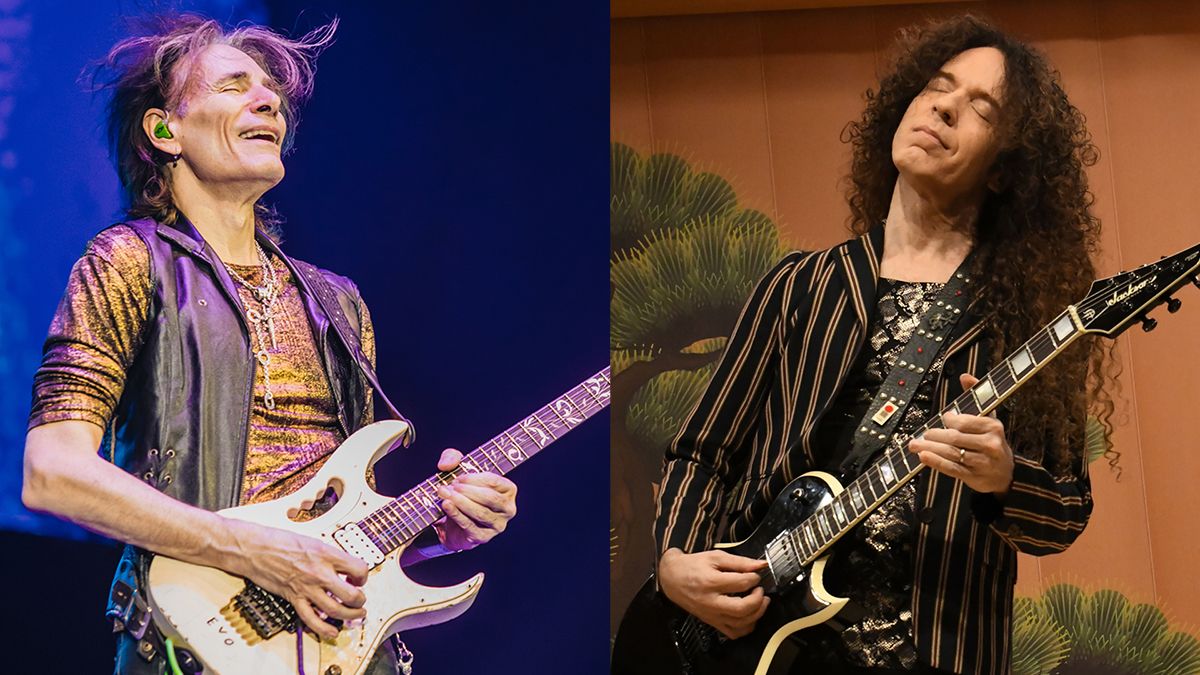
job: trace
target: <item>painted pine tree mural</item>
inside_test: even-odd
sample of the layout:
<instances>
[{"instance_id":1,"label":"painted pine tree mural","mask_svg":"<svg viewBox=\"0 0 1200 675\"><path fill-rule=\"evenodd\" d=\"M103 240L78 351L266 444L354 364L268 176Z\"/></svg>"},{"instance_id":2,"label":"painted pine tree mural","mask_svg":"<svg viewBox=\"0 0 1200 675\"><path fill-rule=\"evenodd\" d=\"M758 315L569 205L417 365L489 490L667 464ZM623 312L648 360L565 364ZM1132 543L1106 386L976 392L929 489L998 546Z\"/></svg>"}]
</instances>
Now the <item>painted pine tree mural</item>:
<instances>
[{"instance_id":1,"label":"painted pine tree mural","mask_svg":"<svg viewBox=\"0 0 1200 675\"><path fill-rule=\"evenodd\" d=\"M783 254L775 224L760 212L740 206L730 183L715 174L698 171L679 155L663 153L643 156L624 144L611 145L611 342L613 375L612 460L612 526L613 530L612 603L615 621L652 568L654 557L652 534L655 492L661 479L663 454L708 380L740 310L755 283Z\"/></svg>"},{"instance_id":2,"label":"painted pine tree mural","mask_svg":"<svg viewBox=\"0 0 1200 675\"><path fill-rule=\"evenodd\" d=\"M1075 585L1062 583L1050 586L1040 598L1017 598L1015 606L1012 671L1014 675L1193 675L1200 672L1200 640L1185 631L1172 630L1161 608L1147 603L1134 604L1117 590L1101 589L1090 593Z\"/></svg>"}]
</instances>

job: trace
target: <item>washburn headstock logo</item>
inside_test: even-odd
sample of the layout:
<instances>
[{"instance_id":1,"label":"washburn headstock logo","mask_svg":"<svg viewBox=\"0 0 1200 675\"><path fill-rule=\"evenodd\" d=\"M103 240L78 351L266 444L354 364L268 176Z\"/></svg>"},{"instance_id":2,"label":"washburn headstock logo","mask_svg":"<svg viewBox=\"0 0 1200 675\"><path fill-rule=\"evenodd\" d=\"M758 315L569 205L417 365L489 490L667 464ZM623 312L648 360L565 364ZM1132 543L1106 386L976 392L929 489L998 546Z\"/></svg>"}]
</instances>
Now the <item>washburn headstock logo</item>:
<instances>
[{"instance_id":1,"label":"washburn headstock logo","mask_svg":"<svg viewBox=\"0 0 1200 675\"><path fill-rule=\"evenodd\" d=\"M1146 287L1156 279L1157 275L1155 275L1131 285L1124 290L1115 292L1112 297L1107 300L1107 305L1110 307L1129 298Z\"/></svg>"}]
</instances>

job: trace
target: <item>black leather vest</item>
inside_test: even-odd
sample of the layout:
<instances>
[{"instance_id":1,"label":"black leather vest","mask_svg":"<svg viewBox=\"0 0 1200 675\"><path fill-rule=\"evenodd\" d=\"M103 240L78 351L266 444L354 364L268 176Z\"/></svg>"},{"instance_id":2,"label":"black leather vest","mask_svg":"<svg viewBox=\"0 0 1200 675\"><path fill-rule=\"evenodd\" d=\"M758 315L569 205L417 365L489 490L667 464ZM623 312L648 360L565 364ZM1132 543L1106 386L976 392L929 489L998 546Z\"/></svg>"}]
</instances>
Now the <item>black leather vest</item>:
<instances>
[{"instance_id":1,"label":"black leather vest","mask_svg":"<svg viewBox=\"0 0 1200 675\"><path fill-rule=\"evenodd\" d=\"M191 505L215 511L239 504L249 428L254 371L250 333L234 283L214 251L186 219L171 227L148 219L124 223L137 233L149 249L152 290L148 327L102 446L114 463L170 496ZM300 291L337 406L342 430L347 436L366 422L367 381L316 300L296 263L282 254L274 243L260 232L257 237L262 247L286 262ZM360 333L357 289L350 280L322 270L357 339ZM147 557L128 546L114 578L138 589Z\"/></svg>"}]
</instances>

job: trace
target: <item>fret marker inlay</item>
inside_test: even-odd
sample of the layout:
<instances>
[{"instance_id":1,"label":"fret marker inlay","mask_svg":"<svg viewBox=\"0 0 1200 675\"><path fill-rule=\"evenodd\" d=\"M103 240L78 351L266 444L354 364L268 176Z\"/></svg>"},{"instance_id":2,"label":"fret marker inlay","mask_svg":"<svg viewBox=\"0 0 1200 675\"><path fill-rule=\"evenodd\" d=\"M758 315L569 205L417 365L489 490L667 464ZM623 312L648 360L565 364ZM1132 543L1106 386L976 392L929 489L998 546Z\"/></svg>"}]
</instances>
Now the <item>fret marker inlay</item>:
<instances>
[{"instance_id":1,"label":"fret marker inlay","mask_svg":"<svg viewBox=\"0 0 1200 675\"><path fill-rule=\"evenodd\" d=\"M815 537L812 530L809 526L805 525L803 528L806 541L809 543L810 548L814 551L819 548Z\"/></svg>"},{"instance_id":2,"label":"fret marker inlay","mask_svg":"<svg viewBox=\"0 0 1200 675\"><path fill-rule=\"evenodd\" d=\"M458 468L450 472L433 476L360 520L356 525L373 544L385 554L411 540L444 514L439 489L448 484L458 475L476 473L491 470L500 475L504 475L570 430L607 406L610 397L608 367L597 375L582 383L462 458Z\"/></svg>"},{"instance_id":3,"label":"fret marker inlay","mask_svg":"<svg viewBox=\"0 0 1200 675\"><path fill-rule=\"evenodd\" d=\"M581 423L584 418L580 417L573 412L573 404L564 397L555 402L554 407L555 412L567 423L572 425Z\"/></svg>"},{"instance_id":4,"label":"fret marker inlay","mask_svg":"<svg viewBox=\"0 0 1200 675\"><path fill-rule=\"evenodd\" d=\"M1064 314L1054 325L1052 329L1056 342L1060 344L1073 333L1074 327L1071 318L1069 314Z\"/></svg>"},{"instance_id":5,"label":"fret marker inlay","mask_svg":"<svg viewBox=\"0 0 1200 675\"><path fill-rule=\"evenodd\" d=\"M984 379L977 384L972 390L978 404L981 409L985 407L995 396L995 391L990 379Z\"/></svg>"},{"instance_id":6,"label":"fret marker inlay","mask_svg":"<svg viewBox=\"0 0 1200 675\"><path fill-rule=\"evenodd\" d=\"M835 517L839 525L845 525L848 521L844 508L840 499L838 499L833 502L832 510L833 509Z\"/></svg>"},{"instance_id":7,"label":"fret marker inlay","mask_svg":"<svg viewBox=\"0 0 1200 675\"><path fill-rule=\"evenodd\" d=\"M799 551L803 551L804 549L798 532L792 530L787 533L787 538L790 542L793 548Z\"/></svg>"},{"instance_id":8,"label":"fret marker inlay","mask_svg":"<svg viewBox=\"0 0 1200 675\"><path fill-rule=\"evenodd\" d=\"M849 490L850 492L852 504L860 511L864 509L866 505L858 485L854 483Z\"/></svg>"},{"instance_id":9,"label":"fret marker inlay","mask_svg":"<svg viewBox=\"0 0 1200 675\"><path fill-rule=\"evenodd\" d=\"M532 424L535 419L531 417L520 424L520 427L526 434L539 448L543 448L550 443L553 439L549 438L547 434Z\"/></svg>"},{"instance_id":10,"label":"fret marker inlay","mask_svg":"<svg viewBox=\"0 0 1200 675\"><path fill-rule=\"evenodd\" d=\"M1009 362L1013 372L1017 378L1022 378L1033 364L1032 358L1027 348L1023 348L1013 356Z\"/></svg>"}]
</instances>

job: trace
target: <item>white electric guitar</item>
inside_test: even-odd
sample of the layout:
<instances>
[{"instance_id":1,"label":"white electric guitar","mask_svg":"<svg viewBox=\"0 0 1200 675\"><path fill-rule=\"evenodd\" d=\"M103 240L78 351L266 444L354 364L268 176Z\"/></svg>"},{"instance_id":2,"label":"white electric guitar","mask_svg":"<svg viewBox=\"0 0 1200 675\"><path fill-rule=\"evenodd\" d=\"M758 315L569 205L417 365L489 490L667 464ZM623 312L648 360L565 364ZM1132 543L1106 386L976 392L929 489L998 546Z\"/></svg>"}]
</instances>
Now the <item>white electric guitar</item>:
<instances>
[{"instance_id":1,"label":"white electric guitar","mask_svg":"<svg viewBox=\"0 0 1200 675\"><path fill-rule=\"evenodd\" d=\"M366 471L408 434L408 425L398 421L381 421L360 429L344 442L304 487L277 500L222 510L221 515L308 535L340 548L366 562L371 569L364 587L366 618L343 624L336 639L319 638L301 626L290 603L242 578L211 568L156 555L148 571L147 594L159 632L200 659L207 674L224 675L251 673L258 675L360 675L381 643L393 633L449 621L469 609L485 576L481 573L457 585L441 588L421 586L408 578L398 563L402 552L415 537L443 515L437 496L438 487L451 481L457 474L489 471L502 476L608 405L610 398L610 368L606 368L467 455L454 471L436 474L397 498L384 497L367 486ZM327 513L300 523L293 518L311 508L331 488L339 497Z\"/></svg>"}]
</instances>

